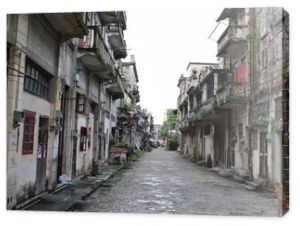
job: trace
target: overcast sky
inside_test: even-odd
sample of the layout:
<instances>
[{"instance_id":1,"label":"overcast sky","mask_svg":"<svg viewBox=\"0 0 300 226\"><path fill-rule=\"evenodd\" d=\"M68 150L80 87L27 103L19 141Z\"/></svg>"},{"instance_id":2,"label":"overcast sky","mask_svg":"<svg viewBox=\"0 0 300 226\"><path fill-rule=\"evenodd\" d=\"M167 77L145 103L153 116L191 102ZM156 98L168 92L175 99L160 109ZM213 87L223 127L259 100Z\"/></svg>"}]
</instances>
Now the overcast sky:
<instances>
[{"instance_id":1,"label":"overcast sky","mask_svg":"<svg viewBox=\"0 0 300 226\"><path fill-rule=\"evenodd\" d=\"M176 108L179 91L177 84L180 75L184 73L189 62L217 62L216 54L217 50L216 40L226 27L224 24L220 24L212 37L215 40L207 39L217 24L216 20L222 11L222 8L209 9L187 10L174 10L130 11L127 12L127 30L124 32L126 41L129 55L134 53L139 77L139 87L141 98L140 104L142 108L146 108L151 112L154 117L154 122L159 125L163 122L166 109L171 108Z\"/></svg>"}]
</instances>

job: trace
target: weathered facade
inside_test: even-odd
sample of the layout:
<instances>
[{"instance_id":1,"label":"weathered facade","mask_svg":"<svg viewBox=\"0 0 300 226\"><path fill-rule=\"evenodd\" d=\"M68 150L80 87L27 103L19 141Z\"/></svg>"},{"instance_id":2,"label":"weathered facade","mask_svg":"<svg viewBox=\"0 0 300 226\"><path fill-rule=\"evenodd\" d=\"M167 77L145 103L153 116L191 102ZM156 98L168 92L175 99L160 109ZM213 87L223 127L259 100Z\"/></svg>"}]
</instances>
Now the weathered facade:
<instances>
[{"instance_id":1,"label":"weathered facade","mask_svg":"<svg viewBox=\"0 0 300 226\"><path fill-rule=\"evenodd\" d=\"M60 175L67 175L70 179L90 173L96 164L106 164L109 158L110 146L110 140L122 133L121 129L118 125L120 110L128 99L134 107L139 102L138 79L135 61L124 63L120 61L127 56L126 44L123 32L126 27L126 12L116 12L59 13L41 14L20 14L7 16L7 207L10 209L36 195L48 190L53 190L60 181ZM125 138L124 143L129 144Z\"/></svg>"},{"instance_id":2,"label":"weathered facade","mask_svg":"<svg viewBox=\"0 0 300 226\"><path fill-rule=\"evenodd\" d=\"M7 72L8 76L7 111L7 147L8 151L7 168L7 201L8 207L12 207L16 204L25 200L29 197L55 186L59 169L59 150L62 144L63 135L68 137L67 133L62 133L61 113L64 88L62 84L71 87L76 66L76 52L74 52L76 44L76 37L87 35L87 29L84 24L82 14L67 14L7 15ZM75 105L68 102L69 113ZM64 93L66 96L72 93Z\"/></svg>"},{"instance_id":3,"label":"weathered facade","mask_svg":"<svg viewBox=\"0 0 300 226\"><path fill-rule=\"evenodd\" d=\"M249 181L247 187L251 189L260 186L274 187L280 194L284 185L285 200L288 196L288 69L288 16L282 8L250 8L248 9L224 9L217 21L228 20L229 24L227 28L217 41L218 47L217 57L219 61L218 65L213 64L189 63L187 77L181 76L178 85L180 92L178 100L178 107L180 111L181 117L178 123L181 134L181 152L194 158L197 162L206 164L211 167L221 167L242 180Z\"/></svg>"}]
</instances>

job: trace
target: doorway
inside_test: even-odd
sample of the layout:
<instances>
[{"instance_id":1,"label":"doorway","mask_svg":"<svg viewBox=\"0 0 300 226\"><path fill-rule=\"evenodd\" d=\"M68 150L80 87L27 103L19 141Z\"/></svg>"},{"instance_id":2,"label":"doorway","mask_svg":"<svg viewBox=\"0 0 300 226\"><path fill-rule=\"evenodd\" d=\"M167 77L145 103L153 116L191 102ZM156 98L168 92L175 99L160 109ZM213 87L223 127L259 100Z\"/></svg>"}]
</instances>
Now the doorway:
<instances>
[{"instance_id":1,"label":"doorway","mask_svg":"<svg viewBox=\"0 0 300 226\"><path fill-rule=\"evenodd\" d=\"M59 133L59 142L58 153L57 172L57 182L59 182L59 178L63 173L63 158L65 158L65 152L64 148L65 140L64 136L65 136L67 113L67 102L69 94L69 87L65 85L64 86L64 91L61 97L61 106L60 110L62 114L62 117L60 117L60 124L62 129L61 130Z\"/></svg>"},{"instance_id":2,"label":"doorway","mask_svg":"<svg viewBox=\"0 0 300 226\"><path fill-rule=\"evenodd\" d=\"M39 120L38 142L37 159L36 180L35 189L35 193L38 194L46 190L46 173L47 157L48 137L48 133L49 119L46 117L40 117Z\"/></svg>"},{"instance_id":3,"label":"doorway","mask_svg":"<svg viewBox=\"0 0 300 226\"><path fill-rule=\"evenodd\" d=\"M267 141L266 137L267 133L265 132L260 132L260 144L259 161L260 164L259 169L259 173L261 177L266 178L267 176L267 145Z\"/></svg>"}]
</instances>

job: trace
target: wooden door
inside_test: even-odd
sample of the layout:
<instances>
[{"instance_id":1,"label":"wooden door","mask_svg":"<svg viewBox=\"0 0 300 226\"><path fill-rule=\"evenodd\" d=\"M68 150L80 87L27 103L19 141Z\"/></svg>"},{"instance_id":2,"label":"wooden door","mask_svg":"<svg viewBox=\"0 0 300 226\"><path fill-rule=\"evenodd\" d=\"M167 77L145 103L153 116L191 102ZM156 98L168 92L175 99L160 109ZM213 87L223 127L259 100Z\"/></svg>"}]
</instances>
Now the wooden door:
<instances>
[{"instance_id":1,"label":"wooden door","mask_svg":"<svg viewBox=\"0 0 300 226\"><path fill-rule=\"evenodd\" d=\"M260 154L259 152L260 169L259 167L260 176L264 178L267 177L267 145L267 141L266 137L267 133L265 132L260 132Z\"/></svg>"},{"instance_id":2,"label":"wooden door","mask_svg":"<svg viewBox=\"0 0 300 226\"><path fill-rule=\"evenodd\" d=\"M40 117L39 122L38 141L37 160L36 181L35 190L36 194L40 193L46 190L46 173L47 157L48 137L48 132L49 120L48 118Z\"/></svg>"}]
</instances>

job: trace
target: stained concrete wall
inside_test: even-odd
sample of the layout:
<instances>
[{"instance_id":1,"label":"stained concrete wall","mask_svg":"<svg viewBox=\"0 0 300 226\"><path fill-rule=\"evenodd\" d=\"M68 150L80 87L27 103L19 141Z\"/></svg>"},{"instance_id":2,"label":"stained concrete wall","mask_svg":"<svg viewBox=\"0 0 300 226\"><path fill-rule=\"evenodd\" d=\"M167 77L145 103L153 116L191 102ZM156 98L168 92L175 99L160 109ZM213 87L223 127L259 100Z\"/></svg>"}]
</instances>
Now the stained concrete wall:
<instances>
[{"instance_id":1,"label":"stained concrete wall","mask_svg":"<svg viewBox=\"0 0 300 226\"><path fill-rule=\"evenodd\" d=\"M51 29L48 23L39 16L29 15L28 34L27 43L26 50L27 48L27 53L30 57L33 60L46 70L52 74L57 75L58 60L59 48L59 38L58 33Z\"/></svg>"},{"instance_id":2,"label":"stained concrete wall","mask_svg":"<svg viewBox=\"0 0 300 226\"><path fill-rule=\"evenodd\" d=\"M80 151L80 131L81 127L87 127L87 117L83 115L79 114L78 113L77 124L78 137L77 140L77 152L76 157L77 155L76 162L76 176L82 175L84 173L85 165L85 160L87 152L88 151Z\"/></svg>"},{"instance_id":3,"label":"stained concrete wall","mask_svg":"<svg viewBox=\"0 0 300 226\"><path fill-rule=\"evenodd\" d=\"M10 28L8 31L8 36L13 38L9 41L15 46L11 52L9 61L11 66L13 66L18 70L25 73L25 65L26 57L30 58L51 74L56 75L58 58L57 54L58 52L57 44L58 42L53 35L53 31L49 31L45 22L40 18L27 15L14 15L10 21ZM11 142L8 138L8 156L12 165L8 164L8 180L10 185L8 187L8 199L13 199L8 206L12 206L19 202L23 201L34 194L34 190L36 174L36 155L38 132L35 132L34 141L33 154L22 155L23 129L23 123L20 123L20 127L16 129L8 126L8 134L15 134L17 130L17 142ZM8 83L8 124L12 123L12 115L15 109L20 111L27 110L36 112L35 131L38 131L38 120L41 115L51 118L52 107L52 103L37 96L30 94L24 90L24 78L13 79L12 84ZM51 152L54 147L53 139L48 138L48 157L53 156ZM47 171L47 179L49 176L49 171L53 170L48 168ZM54 138L54 136L50 131L48 136ZM20 54L16 52L20 50ZM10 138L15 136L8 136ZM16 146L18 143L18 149Z\"/></svg>"}]
</instances>

